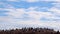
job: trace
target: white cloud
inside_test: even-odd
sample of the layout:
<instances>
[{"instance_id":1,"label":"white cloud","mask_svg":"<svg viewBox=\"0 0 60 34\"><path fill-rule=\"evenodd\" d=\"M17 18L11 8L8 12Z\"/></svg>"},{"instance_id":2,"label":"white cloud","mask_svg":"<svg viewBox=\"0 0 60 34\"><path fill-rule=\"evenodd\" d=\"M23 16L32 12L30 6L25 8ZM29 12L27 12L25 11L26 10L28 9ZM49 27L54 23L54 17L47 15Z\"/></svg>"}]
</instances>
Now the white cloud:
<instances>
[{"instance_id":1,"label":"white cloud","mask_svg":"<svg viewBox=\"0 0 60 34\"><path fill-rule=\"evenodd\" d=\"M53 7L47 10L50 11L56 14L60 14L60 9L56 8L57 7Z\"/></svg>"},{"instance_id":2,"label":"white cloud","mask_svg":"<svg viewBox=\"0 0 60 34\"><path fill-rule=\"evenodd\" d=\"M16 9L12 8L6 9L3 9L9 11L8 15L13 17L16 18L20 18L24 13L30 15L28 16L37 20L42 17L44 16L45 17L51 17L52 15L52 14L48 12L44 12L40 11L38 12L34 9L38 9L38 7L31 7L27 9L22 8ZM28 12L25 11L29 10L28 11Z\"/></svg>"},{"instance_id":3,"label":"white cloud","mask_svg":"<svg viewBox=\"0 0 60 34\"><path fill-rule=\"evenodd\" d=\"M2 9L0 9L0 10L4 10L8 11L8 15L11 16L16 17L14 18L18 18L22 16L22 14L26 13L25 12L25 9L21 8L20 9L8 8L4 9L6 8Z\"/></svg>"},{"instance_id":4,"label":"white cloud","mask_svg":"<svg viewBox=\"0 0 60 34\"><path fill-rule=\"evenodd\" d=\"M57 3L51 8L47 10L50 11L52 13L53 17L51 18L49 18L56 22L60 22L59 19L60 21L60 13L59 4ZM58 5L58 6L57 7L57 5Z\"/></svg>"},{"instance_id":5,"label":"white cloud","mask_svg":"<svg viewBox=\"0 0 60 34\"><path fill-rule=\"evenodd\" d=\"M53 3L55 8L56 8L60 9L60 2L55 2L57 3Z\"/></svg>"},{"instance_id":6,"label":"white cloud","mask_svg":"<svg viewBox=\"0 0 60 34\"><path fill-rule=\"evenodd\" d=\"M9 11L8 16L5 17L0 17L0 21L2 21L2 22L13 23L13 24L23 24L24 25L24 24L33 25L35 26L38 25L38 26L51 27L53 28L53 27L58 29L60 25L60 23L59 22L55 22L55 21L53 22L52 20L51 22L47 22L47 21L46 22L42 22L41 20L39 20L41 17L45 17L51 19L51 18L53 19L56 18L52 13L49 12L42 12L42 11L37 12L35 9L41 8L40 7L37 7L37 8L36 7L29 7L29 8L25 9L24 8L15 9L15 8L4 8L4 9L1 8L0 10L6 10ZM28 21L20 20L20 19L15 19L15 18L20 18L23 17L22 15L25 13L25 14L28 14L30 18L32 18L32 20L27 20ZM56 9L56 8L52 8L49 11L53 11L54 13L59 13L60 10ZM28 10L28 12L26 12ZM56 12L54 12L55 10ZM58 28L57 27L58 26ZM59 25L59 26L58 25Z\"/></svg>"},{"instance_id":7,"label":"white cloud","mask_svg":"<svg viewBox=\"0 0 60 34\"><path fill-rule=\"evenodd\" d=\"M21 1L32 2L38 2L40 0L23 0Z\"/></svg>"},{"instance_id":8,"label":"white cloud","mask_svg":"<svg viewBox=\"0 0 60 34\"><path fill-rule=\"evenodd\" d=\"M50 19L50 18L54 18L56 17L52 14L48 12L44 12L40 11L38 12L34 9L38 9L38 6L37 8L31 7L27 9L22 8L16 9L12 8L6 9L3 9L9 11L8 13L8 17L7 20L8 18L10 22L14 20L15 21L17 20L13 18L22 18L24 16L22 16L24 13L30 15L28 17L32 18L32 21L37 21L35 20L39 21L41 17L46 17ZM29 10L28 11L28 12L25 11ZM19 20L18 19L18 21L19 21Z\"/></svg>"},{"instance_id":9,"label":"white cloud","mask_svg":"<svg viewBox=\"0 0 60 34\"><path fill-rule=\"evenodd\" d=\"M52 4L54 4L54 6L47 10L51 12L53 12L51 13L55 16L54 20L55 19L59 20L60 19L59 15L60 17L60 2L57 2Z\"/></svg>"}]
</instances>

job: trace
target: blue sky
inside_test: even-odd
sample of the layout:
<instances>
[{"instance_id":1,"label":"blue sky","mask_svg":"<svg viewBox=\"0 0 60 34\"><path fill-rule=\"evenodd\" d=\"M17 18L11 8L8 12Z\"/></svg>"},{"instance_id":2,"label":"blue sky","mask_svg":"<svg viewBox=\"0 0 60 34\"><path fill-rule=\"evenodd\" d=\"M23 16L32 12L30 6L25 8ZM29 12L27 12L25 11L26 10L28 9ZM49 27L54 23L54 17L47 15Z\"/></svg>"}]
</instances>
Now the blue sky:
<instances>
[{"instance_id":1,"label":"blue sky","mask_svg":"<svg viewBox=\"0 0 60 34\"><path fill-rule=\"evenodd\" d=\"M60 30L60 26L59 28L60 24L60 1L58 0L0 0L0 29L7 29L16 28L27 27L25 26L30 27L34 27L32 26L37 27L45 27L52 28L56 30Z\"/></svg>"}]
</instances>

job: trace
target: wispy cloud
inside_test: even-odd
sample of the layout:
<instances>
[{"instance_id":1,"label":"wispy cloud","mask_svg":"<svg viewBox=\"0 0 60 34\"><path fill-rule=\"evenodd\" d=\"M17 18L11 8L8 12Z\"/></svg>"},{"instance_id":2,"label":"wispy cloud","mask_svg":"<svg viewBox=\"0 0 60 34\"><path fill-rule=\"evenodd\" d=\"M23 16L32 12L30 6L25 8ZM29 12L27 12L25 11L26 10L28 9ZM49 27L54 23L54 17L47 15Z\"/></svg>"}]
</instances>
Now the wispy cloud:
<instances>
[{"instance_id":1,"label":"wispy cloud","mask_svg":"<svg viewBox=\"0 0 60 34\"><path fill-rule=\"evenodd\" d=\"M25 5L25 4L24 5L22 4L23 6L28 6L28 8L25 7L25 8L20 7L20 8L14 8L19 6L15 6L20 3L19 2L16 2L17 4L16 5L11 5L14 4L15 1L20 1L20 0L10 0L11 1L7 0L7 2L6 3L2 2L0 3L0 6L2 6L2 7L0 7L0 21L2 25L0 25L1 26L1 28L5 28L3 23L5 23L6 25L5 26L7 26L8 28L11 28L9 26L12 26L12 28L18 26L18 24L20 24L19 26L23 27L24 25L32 25L31 27L33 27L34 24L34 27L42 26L41 27L51 27L51 28L59 29L60 23L59 22L60 22L60 8L59 7L60 6L60 3L58 2L55 3L55 2L54 3L48 3L49 0L46 0L47 2L45 6L44 3L42 1L44 1L44 0L21 0L21 1L26 1L26 2L42 2L42 4L36 6L33 6L33 4L36 5L36 3L35 4L33 3L30 4L28 3ZM7 16L1 16L1 13L2 15L6 14ZM11 4L9 3L8 2L10 2L10 1L12 2L13 1L13 3ZM59 0L55 0L55 1L59 1ZM32 6L28 6L28 4ZM49 5L52 4L53 6ZM23 24L23 26L20 25ZM49 8L48 6L50 6ZM14 26L13 24L15 24ZM9 25L8 27L7 25ZM5 7L3 8L3 7ZM38 3L37 3L38 4ZM43 5L42 5L43 4ZM44 5L44 6L43 6ZM42 6L42 7L41 6ZM8 24L7 24L8 23ZM59 26L58 25L59 25ZM58 27L58 28L57 28Z\"/></svg>"},{"instance_id":2,"label":"wispy cloud","mask_svg":"<svg viewBox=\"0 0 60 34\"><path fill-rule=\"evenodd\" d=\"M0 17L0 19L2 19L2 20L0 20L0 21L3 21L3 22L8 22L8 23L17 23L17 24L38 24L39 25L45 26L43 25L43 22L46 26L50 26L46 24L50 23L50 18L52 20L55 18L54 14L51 13L48 11L48 12L36 11L35 9L39 8L38 6L37 8L34 7L30 7L30 8L24 9L25 8L13 9L12 7L11 9L2 9L3 10L9 11L8 16L5 17ZM48 18L47 21L45 21L45 22L47 22L47 23L44 23L44 20L42 20L42 21L40 20L42 17ZM23 16L23 14L28 14L26 16ZM26 17L29 17L30 18L30 20L29 19L26 19ZM51 24L53 22L55 23L55 21L51 21ZM25 20L22 18L25 17ZM53 28L55 25L53 24L52 25L54 25ZM49 21L48 20L49 19ZM25 20L27 20L25 21ZM28 11L28 12L27 12ZM57 25L57 24L56 24Z\"/></svg>"}]
</instances>

